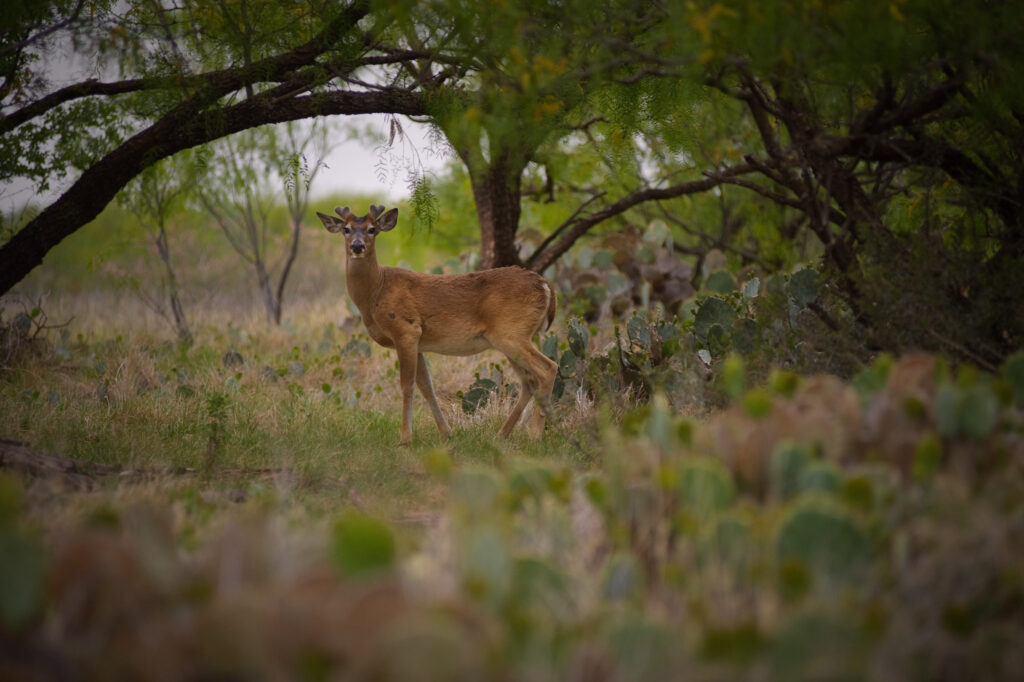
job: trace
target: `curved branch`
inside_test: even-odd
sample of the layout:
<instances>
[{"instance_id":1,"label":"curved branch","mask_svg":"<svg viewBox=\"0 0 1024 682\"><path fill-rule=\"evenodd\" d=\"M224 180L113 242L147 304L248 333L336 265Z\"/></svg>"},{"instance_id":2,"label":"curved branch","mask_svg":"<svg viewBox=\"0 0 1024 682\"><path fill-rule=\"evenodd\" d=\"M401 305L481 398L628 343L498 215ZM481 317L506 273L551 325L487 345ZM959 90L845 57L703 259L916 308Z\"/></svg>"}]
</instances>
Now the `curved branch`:
<instances>
[{"instance_id":1,"label":"curved branch","mask_svg":"<svg viewBox=\"0 0 1024 682\"><path fill-rule=\"evenodd\" d=\"M181 103L197 110L216 101L226 94L260 82L280 81L295 77L294 71L310 65L349 31L369 12L369 1L355 0L313 38L289 51L239 67L218 70L181 78L170 77L128 80L112 83L103 83L92 79L63 88L0 119L0 134L4 134L31 119L39 116L68 101L96 95L116 95L148 89L177 87L192 90L193 94Z\"/></svg>"},{"instance_id":2,"label":"curved branch","mask_svg":"<svg viewBox=\"0 0 1024 682\"><path fill-rule=\"evenodd\" d=\"M409 115L424 115L427 111L425 99L401 89L385 92L334 92L292 98L284 101L274 100L265 93L226 108L197 113L182 105L108 154L85 171L67 192L44 210L0 248L0 294L5 293L39 264L51 249L79 228L94 219L127 183L148 166L180 151L250 128L272 123L279 123L317 116L375 113L395 113Z\"/></svg>"},{"instance_id":3,"label":"curved branch","mask_svg":"<svg viewBox=\"0 0 1024 682\"><path fill-rule=\"evenodd\" d=\"M134 79L110 83L100 82L95 79L89 79L83 82L67 86L17 110L8 115L0 117L0 135L7 133L22 124L45 113L61 104L76 99L99 95L110 96L140 91L154 86L154 81L143 79Z\"/></svg>"},{"instance_id":4,"label":"curved branch","mask_svg":"<svg viewBox=\"0 0 1024 682\"><path fill-rule=\"evenodd\" d=\"M527 260L524 267L539 272L544 270L560 257L585 233L600 223L617 216L639 204L649 201L665 200L702 192L725 183L728 179L756 171L753 166L745 163L734 166L712 174L708 173L705 179L683 183L664 188L650 188L635 191L603 209L582 217L575 217L557 229L566 233L555 243L542 250L538 249Z\"/></svg>"}]
</instances>

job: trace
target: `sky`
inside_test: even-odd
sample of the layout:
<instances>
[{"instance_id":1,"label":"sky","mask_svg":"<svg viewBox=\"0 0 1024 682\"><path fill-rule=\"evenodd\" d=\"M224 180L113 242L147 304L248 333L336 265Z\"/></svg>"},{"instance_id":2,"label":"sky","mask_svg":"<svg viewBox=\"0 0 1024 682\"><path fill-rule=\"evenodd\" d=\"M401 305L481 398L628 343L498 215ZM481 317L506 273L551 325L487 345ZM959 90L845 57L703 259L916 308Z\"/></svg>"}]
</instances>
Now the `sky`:
<instances>
[{"instance_id":1,"label":"sky","mask_svg":"<svg viewBox=\"0 0 1024 682\"><path fill-rule=\"evenodd\" d=\"M397 117L405 136L397 136L391 149L383 158L379 150L381 142L387 139L390 127L388 115L380 114L354 117L333 117L332 122L336 133L333 138L334 147L326 160L326 167L320 170L311 188L311 197L349 193L376 196L378 203L391 202L408 197L410 193L403 166L414 166L422 173L439 173L448 162L429 141L427 125L416 123L404 117ZM61 44L39 55L52 89L91 77L116 81L116 75L96 64L87 62L68 45ZM58 183L54 181L50 190L40 193L34 182L22 179L0 184L0 211L8 215L15 214L30 203L44 207L56 199L72 185L78 174L73 174ZM383 161L383 167L393 169L384 178L377 165Z\"/></svg>"},{"instance_id":2,"label":"sky","mask_svg":"<svg viewBox=\"0 0 1024 682\"><path fill-rule=\"evenodd\" d=\"M387 138L389 123L386 115L365 115L354 119L352 123L340 122L335 124L334 146L310 189L314 203L317 197L349 193L360 195L376 195L378 203L394 202L410 196L403 165L412 164L425 173L440 173L447 162L430 143L427 126L402 117L398 120L406 136L396 138L390 150L383 157L379 147L382 140ZM26 203L46 206L61 195L73 182L73 178L68 178L47 192L39 193L33 183L25 180L17 180L0 187L0 210L8 214L19 211ZM380 162L391 171L383 178L377 168Z\"/></svg>"}]
</instances>

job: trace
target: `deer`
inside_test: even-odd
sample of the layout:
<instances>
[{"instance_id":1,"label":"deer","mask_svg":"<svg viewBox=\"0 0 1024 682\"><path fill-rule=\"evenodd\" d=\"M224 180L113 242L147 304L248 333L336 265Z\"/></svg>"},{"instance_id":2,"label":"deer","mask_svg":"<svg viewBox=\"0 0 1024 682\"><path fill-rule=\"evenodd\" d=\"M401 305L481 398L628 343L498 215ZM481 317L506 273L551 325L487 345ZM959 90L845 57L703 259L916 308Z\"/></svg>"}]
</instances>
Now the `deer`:
<instances>
[{"instance_id":1,"label":"deer","mask_svg":"<svg viewBox=\"0 0 1024 682\"><path fill-rule=\"evenodd\" d=\"M375 248L376 236L396 228L399 210L371 204L367 215L355 216L348 206L335 208L338 217L316 212L327 231L344 234L346 281L349 296L358 308L369 336L378 344L397 352L402 398L400 446L412 443L413 384L420 390L444 439L452 433L438 403L423 352L452 356L471 356L493 348L505 355L521 382L519 397L497 435L508 438L532 398L536 402L528 433L535 440L542 436L558 365L538 350L533 341L534 335L543 334L551 326L557 306L553 288L542 275L515 265L461 274L427 274L378 264Z\"/></svg>"}]
</instances>

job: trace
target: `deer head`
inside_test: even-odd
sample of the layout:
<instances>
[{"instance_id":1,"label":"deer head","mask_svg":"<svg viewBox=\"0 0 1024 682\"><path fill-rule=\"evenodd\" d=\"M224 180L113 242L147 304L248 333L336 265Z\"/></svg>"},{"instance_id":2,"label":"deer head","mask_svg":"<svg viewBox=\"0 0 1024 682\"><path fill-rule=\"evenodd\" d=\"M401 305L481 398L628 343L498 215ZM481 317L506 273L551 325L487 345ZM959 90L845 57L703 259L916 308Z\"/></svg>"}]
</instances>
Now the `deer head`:
<instances>
[{"instance_id":1,"label":"deer head","mask_svg":"<svg viewBox=\"0 0 1024 682\"><path fill-rule=\"evenodd\" d=\"M394 208L385 212L383 206L371 205L368 215L360 217L353 215L348 206L335 208L338 218L318 212L317 215L327 230L333 233L342 232L345 238L347 258L358 259L375 256L374 244L377 233L391 230L397 225L398 209Z\"/></svg>"}]
</instances>

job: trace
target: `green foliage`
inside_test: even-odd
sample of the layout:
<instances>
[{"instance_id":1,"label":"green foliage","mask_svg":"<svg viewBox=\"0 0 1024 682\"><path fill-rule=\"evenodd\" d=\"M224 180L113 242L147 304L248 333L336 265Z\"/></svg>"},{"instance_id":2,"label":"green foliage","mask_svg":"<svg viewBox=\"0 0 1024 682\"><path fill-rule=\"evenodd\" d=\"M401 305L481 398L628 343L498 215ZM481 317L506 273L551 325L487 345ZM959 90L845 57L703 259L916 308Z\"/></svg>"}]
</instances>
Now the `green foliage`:
<instances>
[{"instance_id":1,"label":"green foliage","mask_svg":"<svg viewBox=\"0 0 1024 682\"><path fill-rule=\"evenodd\" d=\"M7 474L0 474L0 553L4 558L0 565L0 624L5 631L18 633L31 624L39 615L44 603L44 587L46 556L38 540L18 523L22 509L22 492L19 483Z\"/></svg>"},{"instance_id":2,"label":"green foliage","mask_svg":"<svg viewBox=\"0 0 1024 682\"><path fill-rule=\"evenodd\" d=\"M998 415L999 406L997 398L988 386L980 384L961 385L945 382L938 387L935 402L935 420L940 433L947 437L965 436L978 440L988 437L994 429Z\"/></svg>"},{"instance_id":3,"label":"green foliage","mask_svg":"<svg viewBox=\"0 0 1024 682\"><path fill-rule=\"evenodd\" d=\"M792 443L781 443L772 451L769 461L769 488L776 497L781 500L786 500L805 490L804 480L805 474L811 463L811 457L803 448Z\"/></svg>"},{"instance_id":4,"label":"green foliage","mask_svg":"<svg viewBox=\"0 0 1024 682\"><path fill-rule=\"evenodd\" d=\"M700 517L704 517L729 507L734 500L736 494L734 482L730 473L718 460L703 458L691 458L683 461L679 467L677 490L682 506L691 513Z\"/></svg>"},{"instance_id":5,"label":"green foliage","mask_svg":"<svg viewBox=\"0 0 1024 682\"><path fill-rule=\"evenodd\" d=\"M1024 351L1019 351L1012 355L1006 360L1001 369L1001 373L1003 377L1009 384L1012 390L1013 400L1018 407L1024 407Z\"/></svg>"},{"instance_id":6,"label":"green foliage","mask_svg":"<svg viewBox=\"0 0 1024 682\"><path fill-rule=\"evenodd\" d=\"M378 574L391 568L396 560L396 544L393 532L388 525L374 518L355 512L347 512L336 521L331 530L331 541L330 554L334 566L344 577L360 577Z\"/></svg>"},{"instance_id":7,"label":"green foliage","mask_svg":"<svg viewBox=\"0 0 1024 682\"><path fill-rule=\"evenodd\" d=\"M859 579L870 565L874 552L870 539L853 515L837 503L828 499L813 497L799 497L785 513L776 531L775 550L779 561L796 560L811 568L826 581Z\"/></svg>"},{"instance_id":8,"label":"green foliage","mask_svg":"<svg viewBox=\"0 0 1024 682\"><path fill-rule=\"evenodd\" d=\"M39 614L43 604L45 568L45 554L37 541L11 525L0 523L0 551L5 559L0 564L0 620L5 630L18 632L29 625Z\"/></svg>"}]
</instances>

